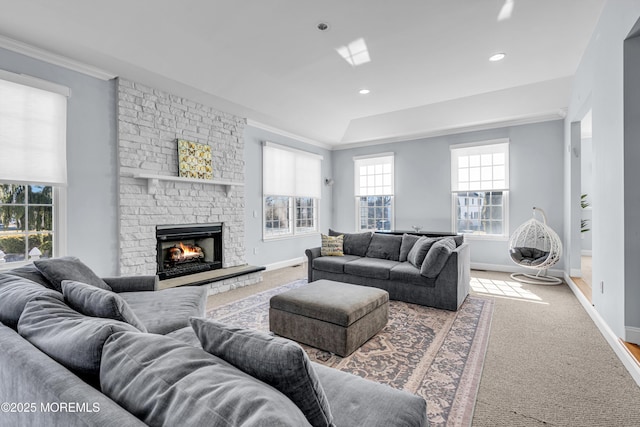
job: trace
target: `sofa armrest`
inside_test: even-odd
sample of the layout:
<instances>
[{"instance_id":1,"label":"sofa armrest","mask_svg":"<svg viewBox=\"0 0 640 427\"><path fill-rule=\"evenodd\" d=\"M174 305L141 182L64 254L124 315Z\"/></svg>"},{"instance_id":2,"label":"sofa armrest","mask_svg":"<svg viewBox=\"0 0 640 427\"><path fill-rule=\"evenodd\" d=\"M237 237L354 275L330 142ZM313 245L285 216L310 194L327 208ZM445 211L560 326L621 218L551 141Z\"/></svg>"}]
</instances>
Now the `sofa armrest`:
<instances>
[{"instance_id":1,"label":"sofa armrest","mask_svg":"<svg viewBox=\"0 0 640 427\"><path fill-rule=\"evenodd\" d=\"M305 250L305 253L308 259L307 266L308 264L308 283L312 282L312 275L313 267L312 269L313 260L321 256L321 248L319 247L314 247L316 248L312 248Z\"/></svg>"},{"instance_id":2,"label":"sofa armrest","mask_svg":"<svg viewBox=\"0 0 640 427\"><path fill-rule=\"evenodd\" d=\"M143 275L139 276L132 276L110 277L102 278L116 293L126 292L149 291L153 291L158 289L158 277L155 275Z\"/></svg>"}]
</instances>

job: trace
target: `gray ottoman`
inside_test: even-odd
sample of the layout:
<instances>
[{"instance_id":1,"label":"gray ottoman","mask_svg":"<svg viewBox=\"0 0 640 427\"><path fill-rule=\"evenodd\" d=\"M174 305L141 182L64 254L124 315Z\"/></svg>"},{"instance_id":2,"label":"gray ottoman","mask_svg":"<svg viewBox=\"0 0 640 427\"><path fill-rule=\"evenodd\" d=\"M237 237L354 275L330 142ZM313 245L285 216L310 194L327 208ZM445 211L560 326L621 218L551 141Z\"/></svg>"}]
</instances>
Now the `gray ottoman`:
<instances>
[{"instance_id":1,"label":"gray ottoman","mask_svg":"<svg viewBox=\"0 0 640 427\"><path fill-rule=\"evenodd\" d=\"M271 331L278 335L334 353L344 357L350 354L381 330L388 322L388 293L381 289L326 280L319 280L302 287L285 292L270 298L269 322Z\"/></svg>"}]
</instances>

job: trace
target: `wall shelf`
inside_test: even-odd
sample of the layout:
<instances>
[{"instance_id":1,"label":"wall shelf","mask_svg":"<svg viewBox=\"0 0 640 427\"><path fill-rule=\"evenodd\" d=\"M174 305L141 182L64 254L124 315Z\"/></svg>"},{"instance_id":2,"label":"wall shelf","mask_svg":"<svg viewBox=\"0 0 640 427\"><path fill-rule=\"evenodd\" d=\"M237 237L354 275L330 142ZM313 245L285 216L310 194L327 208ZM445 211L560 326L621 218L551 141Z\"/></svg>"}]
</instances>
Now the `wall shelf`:
<instances>
[{"instance_id":1,"label":"wall shelf","mask_svg":"<svg viewBox=\"0 0 640 427\"><path fill-rule=\"evenodd\" d=\"M233 186L244 186L245 183L222 180L210 180L162 175L158 175L146 173L134 173L132 178L141 179L146 179L148 187L147 189L150 194L155 193L155 189L160 181L187 183L193 183L209 185L217 185L225 187L225 193L228 197L229 192Z\"/></svg>"}]
</instances>

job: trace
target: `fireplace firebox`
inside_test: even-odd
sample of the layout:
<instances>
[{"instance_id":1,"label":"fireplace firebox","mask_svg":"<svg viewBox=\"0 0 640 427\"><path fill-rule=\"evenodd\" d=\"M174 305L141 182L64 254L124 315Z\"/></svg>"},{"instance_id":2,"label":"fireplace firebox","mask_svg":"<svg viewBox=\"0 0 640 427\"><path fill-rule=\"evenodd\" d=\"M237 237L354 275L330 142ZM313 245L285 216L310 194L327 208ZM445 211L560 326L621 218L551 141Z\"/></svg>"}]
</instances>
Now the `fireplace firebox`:
<instances>
[{"instance_id":1,"label":"fireplace firebox","mask_svg":"<svg viewBox=\"0 0 640 427\"><path fill-rule=\"evenodd\" d=\"M167 225L160 225L156 227L157 250L157 273L160 280L208 271L222 268L223 242L222 223L209 224Z\"/></svg>"}]
</instances>

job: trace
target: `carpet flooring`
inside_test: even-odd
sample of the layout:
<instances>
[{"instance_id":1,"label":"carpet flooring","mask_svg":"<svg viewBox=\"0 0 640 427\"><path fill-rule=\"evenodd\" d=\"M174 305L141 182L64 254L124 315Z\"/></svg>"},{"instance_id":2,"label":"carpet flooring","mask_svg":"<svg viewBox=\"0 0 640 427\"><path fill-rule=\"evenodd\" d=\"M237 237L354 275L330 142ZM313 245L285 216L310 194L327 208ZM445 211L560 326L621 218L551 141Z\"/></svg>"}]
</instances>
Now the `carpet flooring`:
<instances>
[{"instance_id":1,"label":"carpet flooring","mask_svg":"<svg viewBox=\"0 0 640 427\"><path fill-rule=\"evenodd\" d=\"M390 320L385 328L351 355L343 358L329 352L303 345L311 360L347 372L420 395L427 401L430 426L470 426L488 339L494 300L470 296L457 313L396 301L390 301ZM270 297L286 290L306 285L306 280L302 279L283 286L267 290L209 310L207 317L233 324L268 331L268 302Z\"/></svg>"},{"instance_id":2,"label":"carpet flooring","mask_svg":"<svg viewBox=\"0 0 640 427\"><path fill-rule=\"evenodd\" d=\"M495 302L487 351L472 422L473 427L563 426L572 427L591 426L614 427L640 427L640 389L631 377L567 285L543 286L520 284L511 280L508 273L472 270L472 294L490 298ZM223 305L256 292L282 285L306 276L306 264L265 272L260 284L210 296L207 308Z\"/></svg>"}]
</instances>

